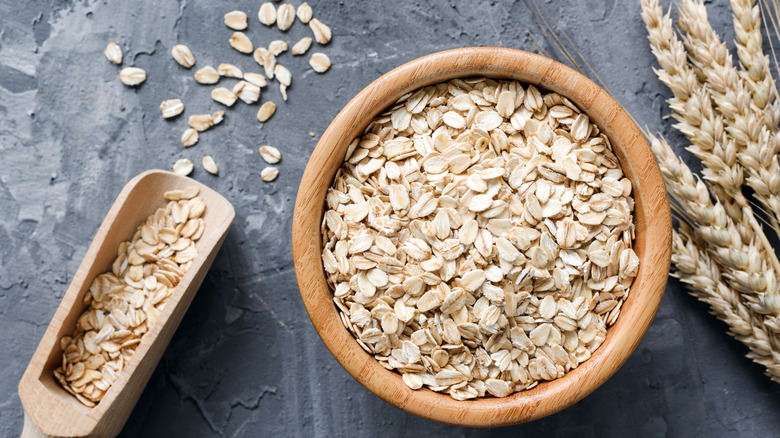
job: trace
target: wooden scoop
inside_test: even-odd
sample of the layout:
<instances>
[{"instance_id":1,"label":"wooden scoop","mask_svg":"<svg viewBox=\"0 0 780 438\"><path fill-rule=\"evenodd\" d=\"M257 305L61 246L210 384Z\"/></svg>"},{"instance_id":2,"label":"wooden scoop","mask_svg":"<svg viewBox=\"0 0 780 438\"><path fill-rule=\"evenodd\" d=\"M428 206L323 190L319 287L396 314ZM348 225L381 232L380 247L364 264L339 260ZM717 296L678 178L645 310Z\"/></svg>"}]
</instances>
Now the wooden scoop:
<instances>
[{"instance_id":1,"label":"wooden scoop","mask_svg":"<svg viewBox=\"0 0 780 438\"><path fill-rule=\"evenodd\" d=\"M103 221L27 368L17 388L26 414L22 437L114 437L120 432L212 263L236 215L233 206L218 193L192 179L164 171L152 170L136 176L124 187ZM110 270L120 242L131 239L137 227L158 208L165 205L163 194L168 190L188 188L195 185L200 187L200 197L205 201L206 209L203 217L206 229L197 244L198 254L172 293L158 319L143 336L137 348L101 401L94 407L87 407L65 391L52 373L62 363L61 337L72 333L78 318L86 308L82 301L95 276Z\"/></svg>"}]
</instances>

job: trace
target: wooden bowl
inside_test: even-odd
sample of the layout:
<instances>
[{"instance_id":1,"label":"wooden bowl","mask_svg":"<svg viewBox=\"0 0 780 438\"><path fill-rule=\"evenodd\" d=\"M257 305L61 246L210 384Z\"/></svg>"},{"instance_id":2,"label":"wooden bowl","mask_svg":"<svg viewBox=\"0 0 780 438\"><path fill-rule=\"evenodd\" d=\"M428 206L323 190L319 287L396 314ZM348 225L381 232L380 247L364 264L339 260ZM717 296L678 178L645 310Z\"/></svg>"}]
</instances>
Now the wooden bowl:
<instances>
[{"instance_id":1,"label":"wooden bowl","mask_svg":"<svg viewBox=\"0 0 780 438\"><path fill-rule=\"evenodd\" d=\"M382 76L362 90L336 117L321 138L306 167L298 193L294 214L292 236L295 270L302 298L314 327L331 353L350 374L372 392L397 407L424 418L455 425L488 427L515 424L540 418L560 410L580 400L606 381L627 359L642 339L660 304L670 267L671 235L671 216L665 188L659 168L643 135L628 113L602 89L582 75L559 63L534 54L503 48L463 48L432 54L407 63ZM488 397L466 401L457 401L446 395L426 389L412 390L403 383L400 374L387 370L361 348L342 323L333 302L333 295L326 282L321 257L322 247L320 229L326 192L343 161L348 144L363 131L370 121L406 93L422 87L456 78L472 76L513 79L559 93L577 104L610 139L624 171L634 186L636 236L634 248L640 260L640 269L615 325L608 329L605 341L588 360L559 379L542 383L532 389L503 398Z\"/></svg>"},{"instance_id":2,"label":"wooden bowl","mask_svg":"<svg viewBox=\"0 0 780 438\"><path fill-rule=\"evenodd\" d=\"M21 380L18 389L25 413L25 419L22 437L112 437L119 434L211 265L233 221L235 214L233 206L217 192L194 180L165 171L154 170L141 173L126 184L104 219L71 282ZM135 351L101 401L94 407L87 407L63 389L52 373L62 362L62 350L59 342L63 335L71 335L78 318L86 308L82 301L95 276L110 270L121 242L132 238L137 227L158 208L167 205L162 195L169 190L198 186L207 207L202 217L207 227L197 244L198 254L172 293L157 320L143 336Z\"/></svg>"}]
</instances>

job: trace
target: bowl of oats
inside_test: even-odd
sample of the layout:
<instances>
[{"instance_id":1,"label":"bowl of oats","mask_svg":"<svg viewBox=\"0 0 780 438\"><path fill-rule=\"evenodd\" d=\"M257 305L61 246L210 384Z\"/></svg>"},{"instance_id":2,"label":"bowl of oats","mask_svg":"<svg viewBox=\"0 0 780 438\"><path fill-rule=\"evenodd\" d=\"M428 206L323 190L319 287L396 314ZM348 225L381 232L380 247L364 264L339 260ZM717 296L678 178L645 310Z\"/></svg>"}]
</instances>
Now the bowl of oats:
<instances>
[{"instance_id":1,"label":"bowl of oats","mask_svg":"<svg viewBox=\"0 0 780 438\"><path fill-rule=\"evenodd\" d=\"M671 216L662 177L648 144L629 114L605 90L566 66L535 54L503 48L463 48L432 54L405 64L377 79L345 106L323 135L306 166L296 202L293 227L295 269L301 295L313 325L332 354L355 379L384 400L410 413L436 421L465 426L501 426L537 419L569 406L598 388L626 361L646 332L660 303L670 266Z\"/></svg>"}]
</instances>

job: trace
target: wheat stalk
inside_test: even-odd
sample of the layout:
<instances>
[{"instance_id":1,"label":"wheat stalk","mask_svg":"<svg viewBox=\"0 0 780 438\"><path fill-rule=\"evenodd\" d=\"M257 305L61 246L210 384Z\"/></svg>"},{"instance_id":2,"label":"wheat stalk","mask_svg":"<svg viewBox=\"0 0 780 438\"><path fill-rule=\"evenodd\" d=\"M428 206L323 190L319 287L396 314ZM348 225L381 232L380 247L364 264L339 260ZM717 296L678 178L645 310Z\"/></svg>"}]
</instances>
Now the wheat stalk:
<instances>
[{"instance_id":1,"label":"wheat stalk","mask_svg":"<svg viewBox=\"0 0 780 438\"><path fill-rule=\"evenodd\" d=\"M696 225L696 231L712 256L722 266L727 283L738 292L758 296L750 302L760 308L762 313L773 314L780 312L780 307L774 306L777 301L777 274L780 270L776 265L777 259L773 252L764 249L768 243L760 227L750 223L748 216L744 216L742 222L736 222L728 215L720 202L712 203L707 188L676 155L664 139L649 135L651 146L659 162L669 193L678 204L684 217Z\"/></svg>"},{"instance_id":2,"label":"wheat stalk","mask_svg":"<svg viewBox=\"0 0 780 438\"><path fill-rule=\"evenodd\" d=\"M674 96L669 103L680 123L676 125L693 143L688 149L701 158L705 168L703 172L706 179L712 182L718 205L718 211L725 211L733 222L729 232L736 231L739 237L748 244L748 251L732 257L726 257L727 240L718 237L723 230L713 235L722 247L714 252L726 265L735 287L746 293L763 292L773 298L776 292L775 276L780 272L780 263L741 191L742 179L735 157L734 141L726 133L722 126L722 117L714 111L705 85L696 80L694 70L687 64L684 47L675 34L669 14L664 15L657 0L642 0L642 15L647 27L652 50L659 62L661 69L656 71L659 77L672 91ZM694 179L687 167L682 164L664 141L652 138L653 147L659 159L671 192L681 204L688 215L695 215L699 208L709 212L712 207L706 187ZM697 28L702 41L714 42L716 37L709 26L691 18L695 14L687 13L685 21L696 23L687 29ZM698 18L707 13L692 2L687 2L685 7L694 9ZM702 225L707 225L707 218L697 217L696 221ZM750 265L748 256L751 251L757 255ZM698 189L689 193L697 197L687 196L686 187ZM771 270L768 275L761 276L765 266ZM771 305L765 310L774 311L777 306ZM737 204L736 208L730 204L731 199ZM687 179L675 180L679 176ZM732 244L738 243L733 237Z\"/></svg>"},{"instance_id":3,"label":"wheat stalk","mask_svg":"<svg viewBox=\"0 0 780 438\"><path fill-rule=\"evenodd\" d=\"M739 150L738 159L748 174L746 181L769 213L769 218L775 231L779 229L778 222L780 215L780 165L776 156L777 146L773 133L777 127L769 125L763 116L757 117L763 112L752 102L747 83L740 76L733 64L728 49L709 24L706 9L702 3L691 0L684 0L679 12L679 25L686 33L684 44L691 59L700 70L711 93L718 110L724 117L728 134L734 139Z\"/></svg>"},{"instance_id":4,"label":"wheat stalk","mask_svg":"<svg viewBox=\"0 0 780 438\"><path fill-rule=\"evenodd\" d=\"M746 305L740 301L740 296L732 290L721 280L722 275L718 266L705 251L699 249L701 242L695 243L691 230L682 224L679 232L675 232L673 238L673 253L672 260L677 270L672 275L687 285L690 292L700 300L710 305L711 313L729 326L729 334L749 347L750 351L748 357L766 368L767 375L776 382L780 382L780 357L777 342L777 334L768 330Z\"/></svg>"},{"instance_id":5,"label":"wheat stalk","mask_svg":"<svg viewBox=\"0 0 780 438\"><path fill-rule=\"evenodd\" d=\"M751 92L751 97L754 104L763 111L766 124L771 128L777 126L780 121L780 104L777 99L777 91L769 69L769 58L763 54L763 40L761 30L761 8L752 0L731 0L738 58L742 67L740 75L747 83Z\"/></svg>"},{"instance_id":6,"label":"wheat stalk","mask_svg":"<svg viewBox=\"0 0 780 438\"><path fill-rule=\"evenodd\" d=\"M692 68L688 65L686 51L674 31L669 13L664 14L657 0L642 0L642 16L647 28L652 51L658 60L661 69L653 69L659 78L673 93L674 97L668 101L678 123L673 125L686 136L692 144L687 149L702 160L704 179L713 183L716 188L716 197L722 202L733 219L740 220L743 210L748 204L741 191L744 180L742 168L737 162L735 143L727 139L722 116L715 113L708 90L698 81ZM731 199L738 205L732 206Z\"/></svg>"}]
</instances>

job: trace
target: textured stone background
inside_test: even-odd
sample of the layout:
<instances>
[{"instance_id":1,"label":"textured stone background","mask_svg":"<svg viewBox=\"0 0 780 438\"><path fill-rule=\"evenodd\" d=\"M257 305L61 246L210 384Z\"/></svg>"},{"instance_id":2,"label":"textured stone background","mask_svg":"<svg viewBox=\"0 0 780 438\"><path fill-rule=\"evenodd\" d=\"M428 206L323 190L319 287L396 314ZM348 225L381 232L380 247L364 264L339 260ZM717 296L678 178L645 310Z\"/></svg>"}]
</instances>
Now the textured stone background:
<instances>
[{"instance_id":1,"label":"textured stone background","mask_svg":"<svg viewBox=\"0 0 780 438\"><path fill-rule=\"evenodd\" d=\"M557 54L521 2L449 0L342 2L309 0L317 16L333 28L333 42L323 49L335 64L326 75L316 75L302 58L283 54L279 60L294 73L289 102L282 105L276 88L262 94L280 104L275 117L262 127L254 119L255 108L238 103L220 127L203 134L197 146L184 151L178 141L187 117L164 122L156 109L163 98L180 97L187 105L186 115L220 108L209 99L209 89L194 82L191 73L173 62L168 52L175 43L187 43L201 65L230 62L259 72L252 59L229 49L222 14L236 8L250 13L249 37L257 44L281 38L294 43L309 30L297 22L287 34L260 25L255 17L259 1L36 1L0 0L0 361L0 436L15 436L22 428L22 410L15 387L111 202L128 179L145 169L170 167L177 158L188 157L198 164L204 154L214 155L222 174L214 178L197 166L193 177L216 189L234 203L238 215L227 241L121 435L129 437L206 436L478 436L548 435L553 436L764 436L780 429L780 388L743 356L748 350L725 334L725 325L716 320L675 281L671 281L654 323L633 356L613 378L579 404L534 423L507 428L478 430L452 427L413 417L383 402L354 381L330 355L313 330L297 293L290 248L291 219L297 187L307 160L320 135L342 106L369 82L394 67L419 56L444 49L476 45L492 45L535 50L528 29L546 50ZM539 1L572 37L618 99L642 125L669 134L679 147L684 144L660 118L669 113L663 102L669 95L650 71L654 61L648 49L637 3L626 0ZM147 69L148 81L135 91L118 82L118 70L101 55L107 41L116 40L124 50L126 63ZM258 178L263 164L256 148L268 142L284 152L279 180L267 185ZM708 5L714 24L728 42L733 38L727 1Z\"/></svg>"}]
</instances>

